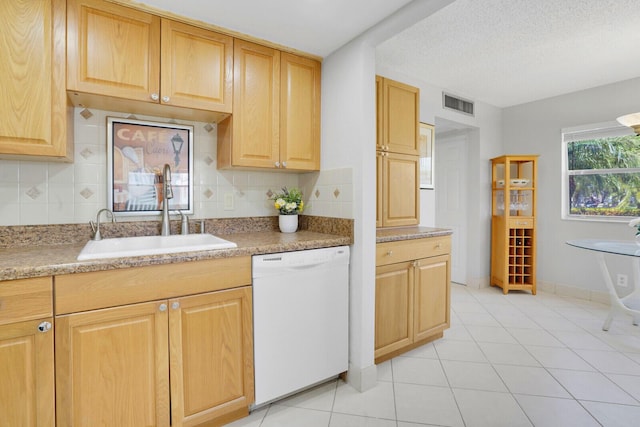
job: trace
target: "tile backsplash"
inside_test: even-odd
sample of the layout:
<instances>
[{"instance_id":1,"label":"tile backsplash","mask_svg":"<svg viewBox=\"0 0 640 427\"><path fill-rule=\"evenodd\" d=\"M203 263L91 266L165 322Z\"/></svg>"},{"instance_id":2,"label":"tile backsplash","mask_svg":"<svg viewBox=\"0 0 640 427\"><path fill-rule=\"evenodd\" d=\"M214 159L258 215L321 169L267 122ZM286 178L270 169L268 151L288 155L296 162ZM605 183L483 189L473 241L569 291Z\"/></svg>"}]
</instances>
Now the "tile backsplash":
<instances>
[{"instance_id":1,"label":"tile backsplash","mask_svg":"<svg viewBox=\"0 0 640 427\"><path fill-rule=\"evenodd\" d=\"M107 206L107 140L106 117L135 118L128 114L89 109L75 108L75 132L74 163L38 162L34 161L0 160L0 225L26 225L84 223L94 218L98 210ZM353 218L353 182L351 169L339 169L308 173L297 173L246 171L218 171L216 157L217 129L215 124L177 120L172 122L194 126L194 218L220 218L266 216L276 215L269 195L283 187L300 187L304 195L306 214L318 216ZM147 116L134 116L138 119L159 122L167 122L170 120ZM121 218L133 220L159 219L155 216Z\"/></svg>"}]
</instances>

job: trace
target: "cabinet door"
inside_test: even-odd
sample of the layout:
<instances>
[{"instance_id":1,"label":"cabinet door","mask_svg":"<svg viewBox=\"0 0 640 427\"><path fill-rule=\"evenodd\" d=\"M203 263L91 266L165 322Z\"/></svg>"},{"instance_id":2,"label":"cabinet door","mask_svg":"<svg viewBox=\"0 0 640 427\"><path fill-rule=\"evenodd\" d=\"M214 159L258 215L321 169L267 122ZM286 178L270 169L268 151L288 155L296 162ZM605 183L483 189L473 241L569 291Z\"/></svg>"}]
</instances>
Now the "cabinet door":
<instances>
[{"instance_id":1,"label":"cabinet door","mask_svg":"<svg viewBox=\"0 0 640 427\"><path fill-rule=\"evenodd\" d=\"M160 83L160 18L141 11L100 0L68 0L67 27L67 89L69 90L149 102L158 102Z\"/></svg>"},{"instance_id":2,"label":"cabinet door","mask_svg":"<svg viewBox=\"0 0 640 427\"><path fill-rule=\"evenodd\" d=\"M169 425L169 379L167 313L166 301L145 303L79 313L56 317L56 383L57 427L109 426L130 427Z\"/></svg>"},{"instance_id":3,"label":"cabinet door","mask_svg":"<svg viewBox=\"0 0 640 427\"><path fill-rule=\"evenodd\" d=\"M31 156L36 161L40 155L63 160L73 160L73 147L68 135L73 135L72 111L68 103L65 88L66 69L65 62L65 23L66 5L64 0L13 0L0 2L0 15L4 18L0 28L0 74L2 78L0 105L0 115L2 122L0 129L0 155L21 156Z\"/></svg>"},{"instance_id":4,"label":"cabinet door","mask_svg":"<svg viewBox=\"0 0 640 427\"><path fill-rule=\"evenodd\" d=\"M388 79L383 79L383 144L386 150L397 153L415 155L419 155L419 90L414 87Z\"/></svg>"},{"instance_id":5,"label":"cabinet door","mask_svg":"<svg viewBox=\"0 0 640 427\"><path fill-rule=\"evenodd\" d=\"M382 227L384 214L383 215L384 191L383 171L384 167L384 158L387 153L377 151L376 156L376 227Z\"/></svg>"},{"instance_id":6,"label":"cabinet door","mask_svg":"<svg viewBox=\"0 0 640 427\"><path fill-rule=\"evenodd\" d=\"M416 341L426 338L445 329L449 326L450 272L450 255L442 255L418 260L416 265L414 327Z\"/></svg>"},{"instance_id":7,"label":"cabinet door","mask_svg":"<svg viewBox=\"0 0 640 427\"><path fill-rule=\"evenodd\" d=\"M279 123L280 71L280 51L235 39L234 44L234 104L232 120L233 124L232 142L232 166L276 168L279 161Z\"/></svg>"},{"instance_id":8,"label":"cabinet door","mask_svg":"<svg viewBox=\"0 0 640 427\"><path fill-rule=\"evenodd\" d=\"M163 18L162 23L161 61L161 103L190 108L231 113L233 81L233 38L228 36Z\"/></svg>"},{"instance_id":9,"label":"cabinet door","mask_svg":"<svg viewBox=\"0 0 640 427\"><path fill-rule=\"evenodd\" d=\"M221 417L238 410L247 410L254 398L253 379L253 356L252 299L251 286L169 300L171 309L169 318L172 426L194 426Z\"/></svg>"},{"instance_id":10,"label":"cabinet door","mask_svg":"<svg viewBox=\"0 0 640 427\"><path fill-rule=\"evenodd\" d=\"M39 331L39 325L43 322L53 323L52 318L21 322L0 326L0 409L1 419L0 424L8 426L35 427L52 427L54 423L54 367L53 330Z\"/></svg>"},{"instance_id":11,"label":"cabinet door","mask_svg":"<svg viewBox=\"0 0 640 427\"><path fill-rule=\"evenodd\" d=\"M294 170L320 170L320 100L321 66L318 61L286 53L281 53L281 70L280 123L280 160L282 167Z\"/></svg>"},{"instance_id":12,"label":"cabinet door","mask_svg":"<svg viewBox=\"0 0 640 427\"><path fill-rule=\"evenodd\" d=\"M419 158L415 156L404 155L392 153L387 153L383 156L382 209L382 223L385 227L415 225L420 223L419 206Z\"/></svg>"},{"instance_id":13,"label":"cabinet door","mask_svg":"<svg viewBox=\"0 0 640 427\"><path fill-rule=\"evenodd\" d=\"M384 96L383 81L385 79L380 76L376 75L376 81L375 79L376 87L376 150L385 150L384 145L384 137L383 135L384 131L383 127L384 123L383 117L384 113Z\"/></svg>"},{"instance_id":14,"label":"cabinet door","mask_svg":"<svg viewBox=\"0 0 640 427\"><path fill-rule=\"evenodd\" d=\"M375 359L413 343L413 334L414 322L413 318L414 280L414 272L413 263L405 262L376 268L375 319Z\"/></svg>"}]
</instances>

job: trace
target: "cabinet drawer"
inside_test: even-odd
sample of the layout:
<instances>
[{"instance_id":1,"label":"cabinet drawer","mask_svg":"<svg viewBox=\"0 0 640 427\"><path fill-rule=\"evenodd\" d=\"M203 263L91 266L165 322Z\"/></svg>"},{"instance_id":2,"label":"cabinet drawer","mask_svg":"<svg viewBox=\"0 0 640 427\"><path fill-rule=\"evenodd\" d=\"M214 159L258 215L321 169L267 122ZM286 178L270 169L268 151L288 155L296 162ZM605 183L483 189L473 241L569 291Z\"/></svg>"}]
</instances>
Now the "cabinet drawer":
<instances>
[{"instance_id":1,"label":"cabinet drawer","mask_svg":"<svg viewBox=\"0 0 640 427\"><path fill-rule=\"evenodd\" d=\"M510 218L509 221L509 228L533 228L534 224L534 222L533 218Z\"/></svg>"},{"instance_id":2,"label":"cabinet drawer","mask_svg":"<svg viewBox=\"0 0 640 427\"><path fill-rule=\"evenodd\" d=\"M39 277L41 278L24 279L0 282L0 325L5 324L36 319L52 316L52 277Z\"/></svg>"},{"instance_id":3,"label":"cabinet drawer","mask_svg":"<svg viewBox=\"0 0 640 427\"><path fill-rule=\"evenodd\" d=\"M376 264L377 266L435 256L448 254L450 253L451 241L450 236L442 236L438 237L433 237L400 241L380 243L376 245Z\"/></svg>"},{"instance_id":4,"label":"cabinet drawer","mask_svg":"<svg viewBox=\"0 0 640 427\"><path fill-rule=\"evenodd\" d=\"M55 314L57 315L176 297L237 287L251 284L251 257L235 257L171 264L130 268L56 276L55 285Z\"/></svg>"}]
</instances>

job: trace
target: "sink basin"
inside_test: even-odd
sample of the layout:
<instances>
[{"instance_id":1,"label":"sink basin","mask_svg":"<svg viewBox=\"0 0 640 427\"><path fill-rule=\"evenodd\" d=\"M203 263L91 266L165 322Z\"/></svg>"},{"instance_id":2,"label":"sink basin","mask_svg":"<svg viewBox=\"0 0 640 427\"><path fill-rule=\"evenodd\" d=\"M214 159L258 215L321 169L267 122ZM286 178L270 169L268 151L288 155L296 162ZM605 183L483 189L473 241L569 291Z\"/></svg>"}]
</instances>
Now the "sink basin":
<instances>
[{"instance_id":1,"label":"sink basin","mask_svg":"<svg viewBox=\"0 0 640 427\"><path fill-rule=\"evenodd\" d=\"M144 236L102 239L98 241L89 241L81 251L77 259L84 260L151 255L196 251L223 249L238 247L235 243L226 240L210 234L190 234L186 235L154 236Z\"/></svg>"}]
</instances>

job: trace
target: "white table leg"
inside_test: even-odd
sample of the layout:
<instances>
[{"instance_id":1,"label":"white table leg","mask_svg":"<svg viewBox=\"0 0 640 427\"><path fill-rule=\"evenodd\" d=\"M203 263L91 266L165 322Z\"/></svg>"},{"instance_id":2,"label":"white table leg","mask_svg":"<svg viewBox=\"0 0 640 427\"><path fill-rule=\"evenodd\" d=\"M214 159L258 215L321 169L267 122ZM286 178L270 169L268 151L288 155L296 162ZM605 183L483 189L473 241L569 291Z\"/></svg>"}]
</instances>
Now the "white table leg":
<instances>
[{"instance_id":1,"label":"white table leg","mask_svg":"<svg viewBox=\"0 0 640 427\"><path fill-rule=\"evenodd\" d=\"M631 314L633 318L633 324L637 326L640 321L640 316L637 310L632 310L624 304L622 300L629 303L631 299L636 299L640 293L640 258L634 256L632 261L633 275L633 284L634 288L629 295L621 299L618 295L613 283L608 269L606 263L604 253L599 252L597 255L598 261L605 283L610 295L610 300L611 304L610 311L602 327L603 331L608 331L614 316L617 312L627 314Z\"/></svg>"},{"instance_id":2,"label":"white table leg","mask_svg":"<svg viewBox=\"0 0 640 427\"><path fill-rule=\"evenodd\" d=\"M605 258L603 253L599 252L597 255L598 262L605 282L607 288L609 292L610 300L610 311L604 323L602 328L604 331L608 331L610 327L615 312L620 304L620 302L614 287L608 268L606 264ZM636 280L636 272L634 268L634 280Z\"/></svg>"}]
</instances>

